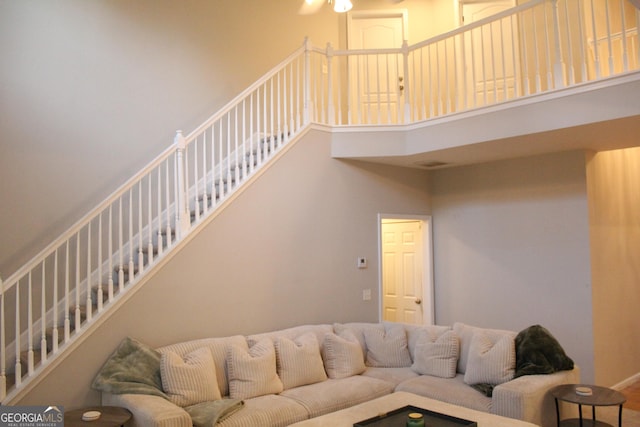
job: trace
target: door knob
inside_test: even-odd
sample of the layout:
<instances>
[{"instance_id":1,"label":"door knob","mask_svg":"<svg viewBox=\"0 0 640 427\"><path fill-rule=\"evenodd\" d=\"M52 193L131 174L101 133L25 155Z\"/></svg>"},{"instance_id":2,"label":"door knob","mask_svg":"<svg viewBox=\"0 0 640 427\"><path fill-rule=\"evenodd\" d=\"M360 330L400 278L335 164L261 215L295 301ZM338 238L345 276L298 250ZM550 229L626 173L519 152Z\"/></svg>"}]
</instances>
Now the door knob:
<instances>
[{"instance_id":1,"label":"door knob","mask_svg":"<svg viewBox=\"0 0 640 427\"><path fill-rule=\"evenodd\" d=\"M421 298L416 298L415 301L415 303L419 305L419 304L423 303L422 302Z\"/></svg>"}]
</instances>

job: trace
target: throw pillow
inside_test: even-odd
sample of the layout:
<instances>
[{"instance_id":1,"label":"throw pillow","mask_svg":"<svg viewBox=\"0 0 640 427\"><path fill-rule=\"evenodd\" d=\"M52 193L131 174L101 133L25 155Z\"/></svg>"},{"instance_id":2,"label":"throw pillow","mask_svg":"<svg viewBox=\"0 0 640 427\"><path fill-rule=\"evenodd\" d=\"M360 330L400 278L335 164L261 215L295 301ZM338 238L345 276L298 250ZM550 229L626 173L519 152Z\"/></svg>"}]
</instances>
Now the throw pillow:
<instances>
[{"instance_id":1,"label":"throw pillow","mask_svg":"<svg viewBox=\"0 0 640 427\"><path fill-rule=\"evenodd\" d=\"M92 383L92 388L113 394L149 394L168 398L162 390L162 384L160 372L160 353L148 346L134 339L127 337L121 342L116 350L109 358L102 367Z\"/></svg>"},{"instance_id":2,"label":"throw pillow","mask_svg":"<svg viewBox=\"0 0 640 427\"><path fill-rule=\"evenodd\" d=\"M417 325L405 324L408 345L411 358L415 361L415 351L417 342L424 339L425 334L432 342L448 331L452 330L451 326L429 325Z\"/></svg>"},{"instance_id":3,"label":"throw pillow","mask_svg":"<svg viewBox=\"0 0 640 427\"><path fill-rule=\"evenodd\" d=\"M367 355L366 362L368 366L375 367L410 367L412 363L409 353L405 328L401 325L391 325L388 329L384 330L369 329L364 331L364 335L367 348Z\"/></svg>"},{"instance_id":4,"label":"throw pillow","mask_svg":"<svg viewBox=\"0 0 640 427\"><path fill-rule=\"evenodd\" d=\"M162 355L160 367L163 388L172 402L177 405L183 407L207 401L220 400L221 396L217 382L215 365L210 350L203 347L182 357L175 352L167 352Z\"/></svg>"},{"instance_id":5,"label":"throw pillow","mask_svg":"<svg viewBox=\"0 0 640 427\"><path fill-rule=\"evenodd\" d=\"M229 382L230 397L236 399L245 399L270 394L276 394L283 391L283 384L277 374L276 367L276 358L274 344L270 339L264 339L259 341L248 350L237 345L231 345L228 352L227 363Z\"/></svg>"},{"instance_id":6,"label":"throw pillow","mask_svg":"<svg viewBox=\"0 0 640 427\"><path fill-rule=\"evenodd\" d=\"M337 323L333 325L334 332L341 337L343 332L349 332L353 334L361 346L363 356L366 356L367 352L367 349L364 335L366 330L375 330L379 331L383 333L385 329L383 324L379 323L352 322L352 323L341 324Z\"/></svg>"},{"instance_id":7,"label":"throw pillow","mask_svg":"<svg viewBox=\"0 0 640 427\"><path fill-rule=\"evenodd\" d=\"M345 331L338 335L331 333L326 334L323 345L323 355L325 367L329 378L335 379L344 378L360 374L366 370L362 348L356 337L349 331Z\"/></svg>"},{"instance_id":8,"label":"throw pillow","mask_svg":"<svg viewBox=\"0 0 640 427\"><path fill-rule=\"evenodd\" d=\"M464 382L471 385L482 383L497 385L513 379L515 368L515 343L513 337L508 336L504 336L494 343L487 334L482 332L476 332L471 341L469 352L467 365L464 377Z\"/></svg>"},{"instance_id":9,"label":"throw pillow","mask_svg":"<svg viewBox=\"0 0 640 427\"><path fill-rule=\"evenodd\" d=\"M277 368L277 372L283 384L284 389L288 389L304 385L325 381L327 377L320 352L319 343L314 333L309 332L300 336L293 340L283 337L276 338L275 345Z\"/></svg>"},{"instance_id":10,"label":"throw pillow","mask_svg":"<svg viewBox=\"0 0 640 427\"><path fill-rule=\"evenodd\" d=\"M456 334L452 331L448 331L433 341L426 334L416 343L415 358L411 369L420 374L440 377L445 378L452 378L456 376L456 370L459 351L459 340Z\"/></svg>"},{"instance_id":11,"label":"throw pillow","mask_svg":"<svg viewBox=\"0 0 640 427\"><path fill-rule=\"evenodd\" d=\"M458 335L460 342L460 349L457 372L464 374L468 363L470 345L473 337L477 332L481 332L487 335L492 342L497 342L501 337L507 336L515 338L517 332L506 330L482 328L469 325L459 322L453 324L453 331Z\"/></svg>"}]
</instances>

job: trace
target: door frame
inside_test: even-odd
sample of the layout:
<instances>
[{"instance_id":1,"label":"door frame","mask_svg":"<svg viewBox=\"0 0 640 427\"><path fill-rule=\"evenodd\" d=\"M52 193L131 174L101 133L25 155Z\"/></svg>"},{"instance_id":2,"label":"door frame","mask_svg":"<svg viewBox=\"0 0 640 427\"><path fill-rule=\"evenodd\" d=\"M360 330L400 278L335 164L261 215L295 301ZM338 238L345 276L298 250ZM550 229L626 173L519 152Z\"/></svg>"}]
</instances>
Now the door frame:
<instances>
[{"instance_id":1,"label":"door frame","mask_svg":"<svg viewBox=\"0 0 640 427\"><path fill-rule=\"evenodd\" d=\"M432 221L432 215L398 214L389 214L379 213L377 222L378 244L378 299L379 303L378 312L378 320L382 323L383 315L383 277L382 270L383 266L382 235L382 221L395 219L402 220L416 220L422 223L423 261L422 289L423 287L423 325L431 325L435 324L435 296L434 287Z\"/></svg>"},{"instance_id":2,"label":"door frame","mask_svg":"<svg viewBox=\"0 0 640 427\"><path fill-rule=\"evenodd\" d=\"M353 36L353 19L359 19L388 18L401 17L403 21L403 38L408 39L408 10L404 8L399 8L397 9L389 9L371 10L353 11L347 12L347 48L350 49L349 43ZM401 46L396 47L400 48Z\"/></svg>"},{"instance_id":3,"label":"door frame","mask_svg":"<svg viewBox=\"0 0 640 427\"><path fill-rule=\"evenodd\" d=\"M454 0L454 15L455 23L454 23L456 27L460 27L464 25L462 21L463 13L463 9L465 2L466 4L481 3L489 2L492 0ZM511 0L513 5L512 7L517 7L517 0Z\"/></svg>"}]
</instances>

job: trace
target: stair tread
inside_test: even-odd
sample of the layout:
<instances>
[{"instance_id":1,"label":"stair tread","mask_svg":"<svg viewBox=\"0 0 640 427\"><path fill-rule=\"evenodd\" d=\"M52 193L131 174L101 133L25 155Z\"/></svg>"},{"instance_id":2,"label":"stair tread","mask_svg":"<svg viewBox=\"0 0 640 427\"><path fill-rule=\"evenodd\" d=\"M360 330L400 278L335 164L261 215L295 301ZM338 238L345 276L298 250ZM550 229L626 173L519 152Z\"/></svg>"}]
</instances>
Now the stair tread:
<instances>
[{"instance_id":1,"label":"stair tread","mask_svg":"<svg viewBox=\"0 0 640 427\"><path fill-rule=\"evenodd\" d=\"M121 265L117 265L113 268L117 274L121 269L123 271L125 275L129 274L130 272L130 266L128 263ZM133 272L134 274L138 273L139 269L138 264L134 262L133 268Z\"/></svg>"}]
</instances>

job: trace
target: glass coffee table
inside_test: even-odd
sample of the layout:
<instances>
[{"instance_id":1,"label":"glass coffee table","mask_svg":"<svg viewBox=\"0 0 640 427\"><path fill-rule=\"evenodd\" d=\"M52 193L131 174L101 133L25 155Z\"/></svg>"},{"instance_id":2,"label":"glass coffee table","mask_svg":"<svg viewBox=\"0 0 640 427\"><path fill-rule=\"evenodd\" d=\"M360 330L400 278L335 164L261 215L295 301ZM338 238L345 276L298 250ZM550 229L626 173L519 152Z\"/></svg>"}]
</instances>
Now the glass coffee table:
<instances>
[{"instance_id":1,"label":"glass coffee table","mask_svg":"<svg viewBox=\"0 0 640 427\"><path fill-rule=\"evenodd\" d=\"M626 401L625 396L621 393L610 388L592 385L576 384L567 384L554 387L548 392L554 397L555 401L557 420L558 427L569 427L573 426L586 427L612 426L610 424L596 420L596 406L619 406L618 427L622 427L622 413L623 405ZM579 405L578 406L579 418L573 419L560 420L559 400ZM592 419L583 419L582 414L582 405L592 406Z\"/></svg>"}]
</instances>

